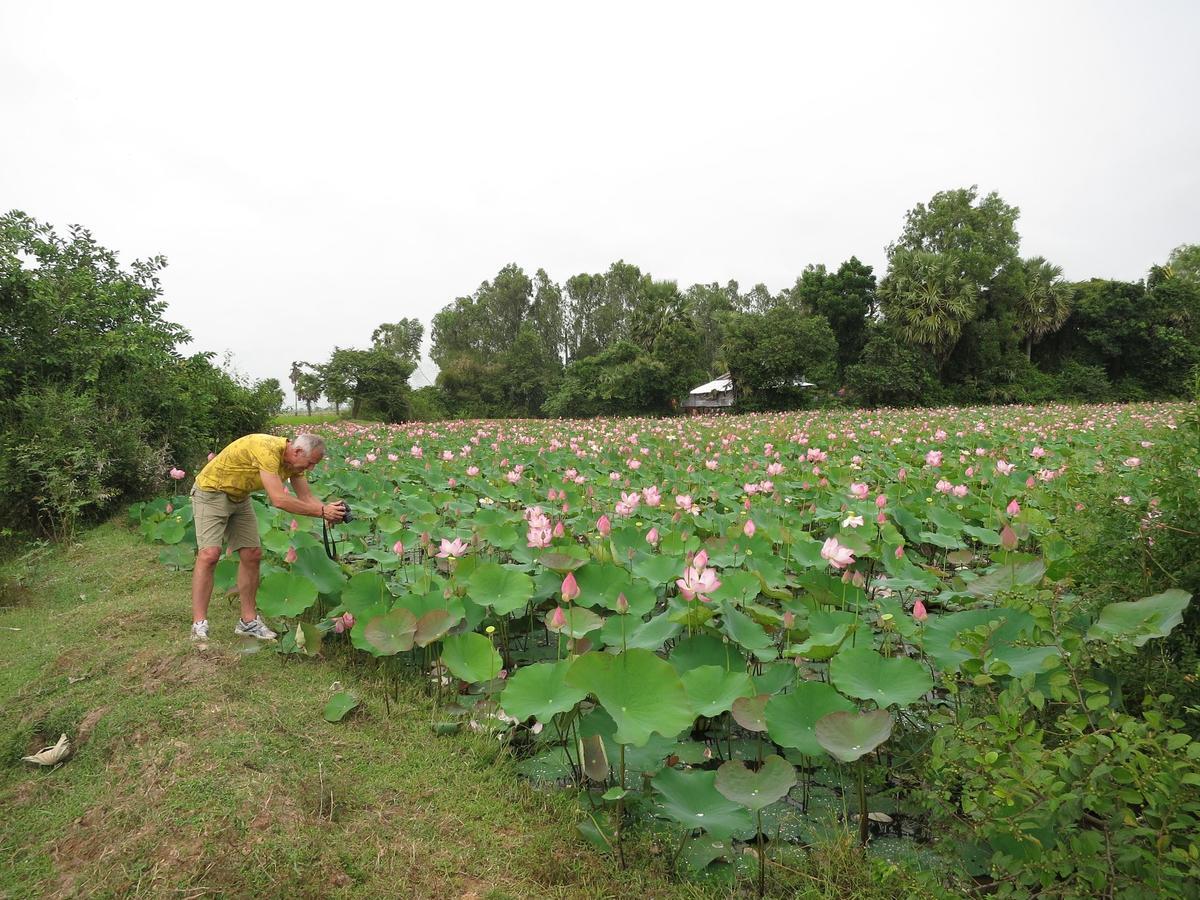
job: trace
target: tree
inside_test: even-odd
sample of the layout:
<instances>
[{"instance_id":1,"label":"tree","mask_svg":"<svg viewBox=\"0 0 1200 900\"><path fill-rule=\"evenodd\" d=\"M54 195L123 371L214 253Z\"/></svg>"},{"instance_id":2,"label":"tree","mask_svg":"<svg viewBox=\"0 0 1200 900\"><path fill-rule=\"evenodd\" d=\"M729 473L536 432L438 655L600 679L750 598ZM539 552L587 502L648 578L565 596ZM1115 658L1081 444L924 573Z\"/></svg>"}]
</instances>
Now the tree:
<instances>
[{"instance_id":1,"label":"tree","mask_svg":"<svg viewBox=\"0 0 1200 900\"><path fill-rule=\"evenodd\" d=\"M576 360L569 364L559 387L543 406L543 411L550 416L582 417L610 414L649 414L669 412L672 399L666 365L628 341L620 341L597 354Z\"/></svg>"},{"instance_id":2,"label":"tree","mask_svg":"<svg viewBox=\"0 0 1200 900\"><path fill-rule=\"evenodd\" d=\"M306 403L308 416L312 414L312 404L320 398L322 391L322 381L320 375L311 368L307 371L303 371L296 380L295 391L298 398Z\"/></svg>"},{"instance_id":3,"label":"tree","mask_svg":"<svg viewBox=\"0 0 1200 900\"><path fill-rule=\"evenodd\" d=\"M883 314L894 326L896 334L905 340L921 346L933 355L940 371L958 340L963 328L977 313L978 286L963 274L960 265L952 255L921 250L898 250L892 255L889 273L880 286L879 293Z\"/></svg>"},{"instance_id":4,"label":"tree","mask_svg":"<svg viewBox=\"0 0 1200 900\"><path fill-rule=\"evenodd\" d=\"M916 348L899 335L889 323L875 322L869 328L866 342L858 361L846 368L846 380L854 398L860 404L872 407L888 406L902 407L934 404L941 399L937 373L929 356Z\"/></svg>"},{"instance_id":5,"label":"tree","mask_svg":"<svg viewBox=\"0 0 1200 900\"><path fill-rule=\"evenodd\" d=\"M806 314L791 305L780 305L763 314L744 313L729 321L723 352L729 365L729 371L741 395L740 404L751 409L791 409L811 404L815 398L812 388L801 386L802 381L814 384L824 392L829 391L835 380L837 343L828 321L824 316Z\"/></svg>"},{"instance_id":6,"label":"tree","mask_svg":"<svg viewBox=\"0 0 1200 900\"><path fill-rule=\"evenodd\" d=\"M417 318L403 318L394 323L383 323L372 332L371 340L374 347L387 350L402 358L417 361L420 357L420 351L424 330L422 323Z\"/></svg>"},{"instance_id":7,"label":"tree","mask_svg":"<svg viewBox=\"0 0 1200 900\"><path fill-rule=\"evenodd\" d=\"M877 310L876 281L871 268L853 257L841 264L836 273L828 273L823 265L807 266L790 291L784 291L782 301L797 304L803 311L825 316L829 321L838 343L838 367L839 377L851 363L857 360L865 344L868 326Z\"/></svg>"},{"instance_id":8,"label":"tree","mask_svg":"<svg viewBox=\"0 0 1200 900\"><path fill-rule=\"evenodd\" d=\"M1018 259L1019 237L1014 225L1020 213L1018 208L1006 204L995 191L978 201L978 186L939 192L926 205L919 203L906 214L905 228L899 239L886 249L890 263L896 254L904 251L943 254L954 259L959 275L981 292L1001 270Z\"/></svg>"},{"instance_id":9,"label":"tree","mask_svg":"<svg viewBox=\"0 0 1200 900\"><path fill-rule=\"evenodd\" d=\"M332 385L335 394L351 401L351 418L359 418L369 412L391 422L404 422L411 414L408 379L416 368L413 360L398 356L389 349L374 347L369 350L335 348L328 363L322 368L323 378L327 393Z\"/></svg>"},{"instance_id":10,"label":"tree","mask_svg":"<svg viewBox=\"0 0 1200 900\"><path fill-rule=\"evenodd\" d=\"M1063 280L1061 267L1050 264L1041 256L1021 261L1020 270L1022 283L1016 306L1017 317L1025 337L1026 359L1032 359L1032 345L1046 335L1060 329L1069 316L1072 291L1071 286Z\"/></svg>"},{"instance_id":11,"label":"tree","mask_svg":"<svg viewBox=\"0 0 1200 900\"><path fill-rule=\"evenodd\" d=\"M1169 276L1178 278L1185 282L1200 288L1200 244L1184 244L1175 248L1170 255L1166 267Z\"/></svg>"}]
</instances>

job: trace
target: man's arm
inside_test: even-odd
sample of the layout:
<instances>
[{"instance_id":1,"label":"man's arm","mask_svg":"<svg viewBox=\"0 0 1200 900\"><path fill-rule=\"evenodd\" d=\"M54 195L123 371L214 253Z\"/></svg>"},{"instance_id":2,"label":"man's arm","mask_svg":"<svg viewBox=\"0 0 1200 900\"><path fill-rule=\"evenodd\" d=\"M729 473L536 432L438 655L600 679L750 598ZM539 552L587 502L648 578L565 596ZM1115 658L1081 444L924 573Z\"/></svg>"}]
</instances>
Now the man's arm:
<instances>
[{"instance_id":1,"label":"man's arm","mask_svg":"<svg viewBox=\"0 0 1200 900\"><path fill-rule=\"evenodd\" d=\"M296 497L302 501L315 500L306 479L303 475L295 475L289 479ZM321 515L328 521L332 523L340 522L344 515L339 501L335 500L323 505Z\"/></svg>"},{"instance_id":2,"label":"man's arm","mask_svg":"<svg viewBox=\"0 0 1200 900\"><path fill-rule=\"evenodd\" d=\"M327 507L323 506L318 499L313 496L305 480L297 477L290 480L296 492L295 496L288 494L281 479L277 474L260 469L261 479L271 505L280 509L297 514L314 517L326 515Z\"/></svg>"}]
</instances>

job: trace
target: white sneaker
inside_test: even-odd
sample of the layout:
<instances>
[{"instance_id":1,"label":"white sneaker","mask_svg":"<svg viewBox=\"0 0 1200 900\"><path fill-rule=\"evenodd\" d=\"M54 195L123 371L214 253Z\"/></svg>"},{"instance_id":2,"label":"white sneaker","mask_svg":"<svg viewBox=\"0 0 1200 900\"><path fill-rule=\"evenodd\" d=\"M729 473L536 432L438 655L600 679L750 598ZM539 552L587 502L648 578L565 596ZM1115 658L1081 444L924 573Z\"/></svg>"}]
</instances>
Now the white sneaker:
<instances>
[{"instance_id":1,"label":"white sneaker","mask_svg":"<svg viewBox=\"0 0 1200 900\"><path fill-rule=\"evenodd\" d=\"M192 623L190 636L192 641L204 641L208 640L208 634L209 628L207 620Z\"/></svg>"},{"instance_id":2,"label":"white sneaker","mask_svg":"<svg viewBox=\"0 0 1200 900\"><path fill-rule=\"evenodd\" d=\"M270 629L263 621L260 614L255 619L248 623L240 620L235 627L235 635L242 636L250 636L262 640L272 640L277 638L277 634Z\"/></svg>"}]
</instances>

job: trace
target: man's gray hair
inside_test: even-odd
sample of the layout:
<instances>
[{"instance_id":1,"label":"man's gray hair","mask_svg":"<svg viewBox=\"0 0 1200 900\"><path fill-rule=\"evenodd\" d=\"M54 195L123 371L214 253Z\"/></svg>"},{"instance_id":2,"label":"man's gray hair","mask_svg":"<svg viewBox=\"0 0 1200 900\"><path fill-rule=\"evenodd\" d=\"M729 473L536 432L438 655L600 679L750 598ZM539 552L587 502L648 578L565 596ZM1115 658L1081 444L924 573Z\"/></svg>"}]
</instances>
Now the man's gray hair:
<instances>
[{"instance_id":1,"label":"man's gray hair","mask_svg":"<svg viewBox=\"0 0 1200 900\"><path fill-rule=\"evenodd\" d=\"M303 451L311 457L316 454L325 455L325 443L322 437L318 435L310 433L305 433L296 437L292 443L294 447Z\"/></svg>"}]
</instances>

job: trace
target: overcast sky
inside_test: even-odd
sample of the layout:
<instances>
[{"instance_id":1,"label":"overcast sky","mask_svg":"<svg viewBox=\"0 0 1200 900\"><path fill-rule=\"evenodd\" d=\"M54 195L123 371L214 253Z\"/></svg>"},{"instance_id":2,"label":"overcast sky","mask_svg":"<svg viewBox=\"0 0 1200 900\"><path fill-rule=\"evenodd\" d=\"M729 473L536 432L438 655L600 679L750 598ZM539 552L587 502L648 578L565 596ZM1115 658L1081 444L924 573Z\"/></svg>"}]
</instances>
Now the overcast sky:
<instances>
[{"instance_id":1,"label":"overcast sky","mask_svg":"<svg viewBox=\"0 0 1200 900\"><path fill-rule=\"evenodd\" d=\"M977 184L1019 207L1023 255L1044 255L1074 277L1140 278L1178 244L1200 242L1200 2L1173 2L601 3L151 3L0 1L0 205L56 225L83 224L124 260L164 253L167 315L194 335L187 351L228 352L243 375L286 379L291 360L324 361L335 345L366 347L376 324L414 315L428 325L436 312L511 262L559 281L625 259L660 279L788 287L807 263L837 264L854 254L884 274L884 246L899 234L905 211L940 190Z\"/></svg>"}]
</instances>

